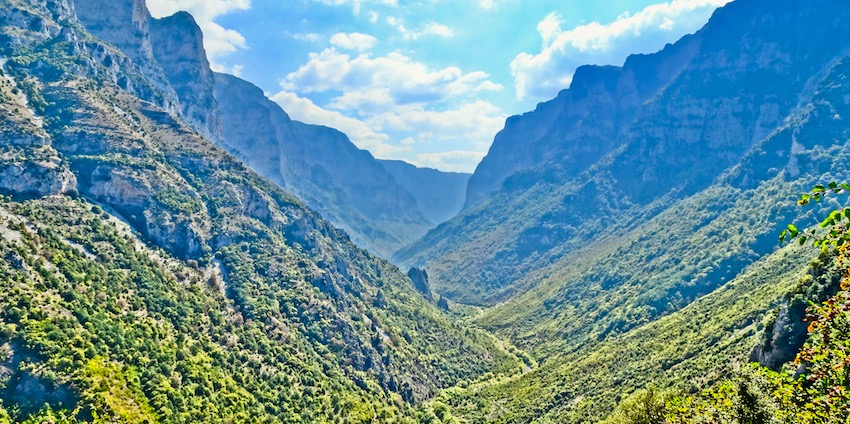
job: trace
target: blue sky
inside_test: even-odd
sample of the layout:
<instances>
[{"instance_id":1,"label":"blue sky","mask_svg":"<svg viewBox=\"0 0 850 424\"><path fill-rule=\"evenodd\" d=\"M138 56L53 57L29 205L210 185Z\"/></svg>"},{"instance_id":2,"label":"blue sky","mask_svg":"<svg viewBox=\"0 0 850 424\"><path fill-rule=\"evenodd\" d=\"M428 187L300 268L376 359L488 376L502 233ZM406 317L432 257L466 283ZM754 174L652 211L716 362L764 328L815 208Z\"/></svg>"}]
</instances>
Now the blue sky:
<instances>
[{"instance_id":1,"label":"blue sky","mask_svg":"<svg viewBox=\"0 0 850 424\"><path fill-rule=\"evenodd\" d=\"M205 32L205 46L215 70L235 74L259 86L295 119L341 129L360 147L370 150L376 157L397 159L449 171L473 171L508 116L533 110L537 103L551 99L568 86L575 68L584 64L622 64L629 53L651 53L704 25L714 10L730 0L264 0L147 0L153 16L162 17L184 9L193 14Z\"/></svg>"}]
</instances>

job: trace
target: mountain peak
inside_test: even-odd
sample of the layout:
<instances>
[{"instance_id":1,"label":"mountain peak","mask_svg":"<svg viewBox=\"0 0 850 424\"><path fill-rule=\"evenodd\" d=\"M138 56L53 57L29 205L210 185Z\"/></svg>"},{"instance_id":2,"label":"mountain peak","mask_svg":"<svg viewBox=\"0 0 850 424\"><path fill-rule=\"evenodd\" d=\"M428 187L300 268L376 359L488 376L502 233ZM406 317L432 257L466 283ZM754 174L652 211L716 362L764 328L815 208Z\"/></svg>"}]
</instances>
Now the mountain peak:
<instances>
[{"instance_id":1,"label":"mountain peak","mask_svg":"<svg viewBox=\"0 0 850 424\"><path fill-rule=\"evenodd\" d=\"M215 80L204 46L203 32L190 13L182 11L168 17L152 20L150 28L150 40L153 47L153 56L164 71L167 78L180 100L182 116L197 129L212 140L221 141L221 120L214 92Z\"/></svg>"}]
</instances>

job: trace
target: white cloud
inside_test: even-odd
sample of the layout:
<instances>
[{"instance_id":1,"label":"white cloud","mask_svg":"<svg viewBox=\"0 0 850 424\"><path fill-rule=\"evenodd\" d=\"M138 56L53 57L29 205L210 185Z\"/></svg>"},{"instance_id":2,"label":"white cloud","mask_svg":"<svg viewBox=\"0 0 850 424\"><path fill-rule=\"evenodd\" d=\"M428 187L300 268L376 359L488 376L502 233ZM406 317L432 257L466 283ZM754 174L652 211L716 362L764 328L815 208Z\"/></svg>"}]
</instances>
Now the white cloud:
<instances>
[{"instance_id":1,"label":"white cloud","mask_svg":"<svg viewBox=\"0 0 850 424\"><path fill-rule=\"evenodd\" d=\"M380 18L380 13L379 13L375 11L372 11L368 13L369 18L369 22L373 24L377 24Z\"/></svg>"},{"instance_id":2,"label":"white cloud","mask_svg":"<svg viewBox=\"0 0 850 424\"><path fill-rule=\"evenodd\" d=\"M363 51L371 49L378 41L375 37L366 34L358 33L337 33L331 37L330 42L333 46L348 50L356 50Z\"/></svg>"},{"instance_id":3,"label":"white cloud","mask_svg":"<svg viewBox=\"0 0 850 424\"><path fill-rule=\"evenodd\" d=\"M443 111L430 111L421 106L408 106L392 112L386 112L363 120L347 116L340 112L327 109L317 105L311 100L285 90L271 96L293 119L311 124L328 126L342 131L360 148L368 150L378 158L405 160L420 166L428 166L448 171L471 172L484 156L495 134L502 126L506 117L500 109L488 102L480 101L468 103ZM459 146L469 149L447 151L443 149Z\"/></svg>"},{"instance_id":4,"label":"white cloud","mask_svg":"<svg viewBox=\"0 0 850 424\"><path fill-rule=\"evenodd\" d=\"M325 109L318 106L309 99L301 97L294 93L283 90L270 98L277 103L294 119L310 124L327 126L341 131L347 135L358 147L369 150L375 155L382 157L391 157L409 149L403 146L399 147L389 144L390 136L379 133L360 120L346 116L341 113Z\"/></svg>"},{"instance_id":5,"label":"white cloud","mask_svg":"<svg viewBox=\"0 0 850 424\"><path fill-rule=\"evenodd\" d=\"M229 74L237 77L241 77L242 73L244 70L244 65L237 64L230 66L215 64L211 64L212 70L219 73Z\"/></svg>"},{"instance_id":6,"label":"white cloud","mask_svg":"<svg viewBox=\"0 0 850 424\"><path fill-rule=\"evenodd\" d=\"M387 24L395 28L401 35L404 40L417 40L423 37L430 36L434 36L446 38L450 38L454 36L454 32L452 29L445 25L434 22L427 22L418 29L412 30L406 27L403 19L395 17L388 17L386 20Z\"/></svg>"},{"instance_id":7,"label":"white cloud","mask_svg":"<svg viewBox=\"0 0 850 424\"><path fill-rule=\"evenodd\" d=\"M551 98L560 90L568 87L576 67L585 64L621 64L630 53L650 53L661 49L664 45L700 28L716 8L726 4L731 0L673 0L669 2L652 5L633 15L625 14L610 24L605 25L595 22L564 31L560 17L553 12L537 25L543 42L542 50L538 54L520 53L511 64L518 98L522 99L529 96L542 99Z\"/></svg>"},{"instance_id":8,"label":"white cloud","mask_svg":"<svg viewBox=\"0 0 850 424\"><path fill-rule=\"evenodd\" d=\"M484 10L494 10L497 6L496 1L494 0L479 0L477 1L479 8L480 8Z\"/></svg>"},{"instance_id":9,"label":"white cloud","mask_svg":"<svg viewBox=\"0 0 850 424\"><path fill-rule=\"evenodd\" d=\"M369 113L382 112L402 105L432 103L470 94L503 90L502 86L489 80L489 75L483 72L465 73L455 66L436 70L395 51L384 56L374 57L366 52L353 56L330 47L321 52L310 54L308 62L285 77L281 87L290 92L310 93L341 92L328 104L332 109Z\"/></svg>"},{"instance_id":10,"label":"white cloud","mask_svg":"<svg viewBox=\"0 0 850 424\"><path fill-rule=\"evenodd\" d=\"M505 122L506 116L501 109L489 102L478 100L478 101L463 103L458 106L439 111L429 110L419 105L403 107L367 118L366 123L377 131L396 133L404 132L412 135L408 138L418 144L430 146L449 145L465 145L482 151L486 151L497 132Z\"/></svg>"},{"instance_id":11,"label":"white cloud","mask_svg":"<svg viewBox=\"0 0 850 424\"><path fill-rule=\"evenodd\" d=\"M297 34L292 34L292 38L299 41L303 41L313 43L318 42L322 38L320 34L314 33L295 33Z\"/></svg>"},{"instance_id":12,"label":"white cloud","mask_svg":"<svg viewBox=\"0 0 850 424\"><path fill-rule=\"evenodd\" d=\"M235 11L251 9L251 0L147 0L148 7L154 17L159 18L171 15L179 11L186 11L192 14L204 33L204 44L211 61L216 65L216 59L227 54L247 47L247 43L243 35L234 30L225 28L215 22L218 17ZM224 66L220 63L215 66Z\"/></svg>"},{"instance_id":13,"label":"white cloud","mask_svg":"<svg viewBox=\"0 0 850 424\"><path fill-rule=\"evenodd\" d=\"M500 108L487 101L473 99L477 93L500 90L504 87L490 81L485 72L464 72L454 67L436 70L397 52L377 57L364 53L353 56L331 48L312 54L307 63L284 79L281 84L283 91L271 97L286 110L294 120L336 128L346 133L358 147L370 150L376 157L405 160L445 170L471 171L486 152L496 133L503 125L507 116ZM435 152L450 150L455 154L440 156ZM307 98L326 99L321 105Z\"/></svg>"},{"instance_id":14,"label":"white cloud","mask_svg":"<svg viewBox=\"0 0 850 424\"><path fill-rule=\"evenodd\" d=\"M386 6L394 7L398 6L397 0L312 0L315 2L332 6L345 6L350 5L355 15L359 15L363 4L378 4Z\"/></svg>"},{"instance_id":15,"label":"white cloud","mask_svg":"<svg viewBox=\"0 0 850 424\"><path fill-rule=\"evenodd\" d=\"M214 22L198 22L204 34L204 47L209 56L211 61L215 62L217 58L247 47L246 39L238 32L234 30L225 28Z\"/></svg>"},{"instance_id":16,"label":"white cloud","mask_svg":"<svg viewBox=\"0 0 850 424\"><path fill-rule=\"evenodd\" d=\"M445 151L447 152L429 153L421 153L416 155L415 159L409 160L412 164L422 167L434 168L449 172L470 172L483 158L486 154L486 151Z\"/></svg>"}]
</instances>

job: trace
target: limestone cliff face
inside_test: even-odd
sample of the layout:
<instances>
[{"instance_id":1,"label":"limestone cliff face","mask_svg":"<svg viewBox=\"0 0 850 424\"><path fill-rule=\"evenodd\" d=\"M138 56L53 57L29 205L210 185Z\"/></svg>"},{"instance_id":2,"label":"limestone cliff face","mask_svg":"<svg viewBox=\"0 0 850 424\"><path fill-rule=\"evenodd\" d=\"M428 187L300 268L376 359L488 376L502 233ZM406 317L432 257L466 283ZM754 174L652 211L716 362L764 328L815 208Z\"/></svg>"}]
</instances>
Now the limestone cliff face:
<instances>
[{"instance_id":1,"label":"limestone cliff face","mask_svg":"<svg viewBox=\"0 0 850 424\"><path fill-rule=\"evenodd\" d=\"M142 0L123 0L115 3L109 13L105 13L101 3L89 0L77 0L78 17L92 33L116 46L132 59L146 77L158 84L166 98L160 105L227 150L237 155L253 168L298 196L336 225L346 230L357 243L385 257L422 235L435 224L422 211L414 197L403 187L367 152L356 148L344 134L332 129L292 121L281 108L267 99L260 89L237 78L213 73L203 47L203 34L190 14L180 13L161 19L152 19Z\"/></svg>"},{"instance_id":2,"label":"limestone cliff face","mask_svg":"<svg viewBox=\"0 0 850 424\"><path fill-rule=\"evenodd\" d=\"M144 0L124 0L105 2L98 0L73 0L78 19L85 25L87 30L97 37L108 42L118 48L137 63L151 62L153 58L152 47L150 37L150 27L151 17Z\"/></svg>"},{"instance_id":3,"label":"limestone cliff face","mask_svg":"<svg viewBox=\"0 0 850 424\"><path fill-rule=\"evenodd\" d=\"M561 92L556 99L539 104L535 111L509 118L503 130L498 133L488 154L479 165L469 182L465 206L470 207L487 198L495 191L499 190L508 178L517 173L545 167L550 174L557 174L558 179L565 180L576 176L621 145L628 136L627 132L641 106L690 61L697 52L698 40L692 37L686 37L675 45L669 45L658 54L630 56L623 67L605 66L584 66L577 69L570 88ZM527 177L532 185L540 175Z\"/></svg>"},{"instance_id":4,"label":"limestone cliff face","mask_svg":"<svg viewBox=\"0 0 850 424\"><path fill-rule=\"evenodd\" d=\"M470 180L465 209L457 218L426 235L421 241L396 255L397 262L411 266L426 266L438 293L448 285L467 301L477 301L466 289L476 286L486 298L502 288L509 292L516 277L548 265L612 230L606 221L626 230L640 225L678 201L710 187L764 139L784 125L786 119L810 99L824 73L850 50L846 35L850 30L850 11L838 0L816 2L737 0L718 10L703 29L652 55L630 57L623 67L581 67L570 88L529 114L509 119L487 156ZM752 188L782 167L776 166L740 181ZM755 249L761 255L773 246L761 243ZM497 241L485 234L498 234ZM786 159L771 157L771 163Z\"/></svg>"},{"instance_id":5,"label":"limestone cliff face","mask_svg":"<svg viewBox=\"0 0 850 424\"><path fill-rule=\"evenodd\" d=\"M40 197L69 193L76 188L76 180L74 175L66 168L62 166L61 159L52 151L46 149L29 153L27 160L17 160L6 155L0 155L0 193L7 194ZM35 159L33 153L43 157Z\"/></svg>"},{"instance_id":6,"label":"limestone cliff face","mask_svg":"<svg viewBox=\"0 0 850 424\"><path fill-rule=\"evenodd\" d=\"M221 140L221 122L214 94L214 77L203 44L203 36L201 30L191 15L185 12L180 12L172 16L153 20L150 29L150 40L154 57L163 69L178 97L183 118L212 140Z\"/></svg>"},{"instance_id":7,"label":"limestone cliff face","mask_svg":"<svg viewBox=\"0 0 850 424\"><path fill-rule=\"evenodd\" d=\"M794 2L769 3L747 0L738 0L719 10L704 28L655 54L632 56L620 67L579 67L570 89L560 93L556 99L540 104L536 111L508 119L504 130L498 134L490 151L470 180L465 207L473 206L501 189L508 178L514 175L513 188L525 188L543 179L558 183L568 181L586 170L604 156L621 147L626 148L617 167L608 167L616 180L629 183L629 197L641 201L651 200L664 191L668 180L683 178L696 186L704 186L778 125L795 105L809 78L848 46L828 39L848 28L841 20L824 12L836 8L835 1L823 2L823 7L802 8ZM819 31L809 34L801 29L818 26ZM709 156L719 160L702 161Z\"/></svg>"},{"instance_id":8,"label":"limestone cliff face","mask_svg":"<svg viewBox=\"0 0 850 424\"><path fill-rule=\"evenodd\" d=\"M51 144L51 138L44 127L44 121L33 109L33 100L29 96L33 94L19 84L16 79L7 74L4 61L0 60L0 193L5 194L38 197L69 193L76 189L76 178Z\"/></svg>"},{"instance_id":9,"label":"limestone cliff face","mask_svg":"<svg viewBox=\"0 0 850 424\"><path fill-rule=\"evenodd\" d=\"M292 120L278 105L266 98L260 89L234 76L215 74L216 94L222 117L222 145L257 171L291 191L329 220L347 231L355 242L379 254L387 257L400 247L413 241L434 225L420 210L414 197L400 185L369 152L358 149L342 132L326 127L309 125Z\"/></svg>"},{"instance_id":10,"label":"limestone cliff face","mask_svg":"<svg viewBox=\"0 0 850 424\"><path fill-rule=\"evenodd\" d=\"M114 63L122 61L113 55L102 58L102 62L105 66L119 69L125 72L133 70L133 64L145 76L144 81L134 81L125 75L115 80L121 87L163 107L176 115L178 99L161 66L155 59L151 39L152 18L144 0L118 0L106 2L99 0L72 0L77 19L83 24L88 32L120 50L133 63ZM148 90L132 86L134 82L138 84L150 84L154 90Z\"/></svg>"}]
</instances>

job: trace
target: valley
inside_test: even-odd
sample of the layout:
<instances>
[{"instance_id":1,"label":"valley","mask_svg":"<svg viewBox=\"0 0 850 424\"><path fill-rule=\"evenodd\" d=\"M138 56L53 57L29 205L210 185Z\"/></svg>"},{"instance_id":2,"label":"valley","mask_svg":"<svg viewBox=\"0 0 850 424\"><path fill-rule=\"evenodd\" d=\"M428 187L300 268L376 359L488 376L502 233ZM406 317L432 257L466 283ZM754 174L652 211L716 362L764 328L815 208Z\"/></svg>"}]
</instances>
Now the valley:
<instances>
[{"instance_id":1,"label":"valley","mask_svg":"<svg viewBox=\"0 0 850 424\"><path fill-rule=\"evenodd\" d=\"M108 10L97 0L5 0L0 9L0 422L555 423L843 422L850 414L845 354L850 316L846 279L850 216L843 181L850 180L850 11L839 0L735 0L718 8L704 27L652 54L631 55L622 66L583 66L555 98L522 115L510 117L474 173L448 172L377 158L337 129L298 121L252 82L213 69L199 21L186 11L155 19L144 0L115 0Z\"/></svg>"}]
</instances>

